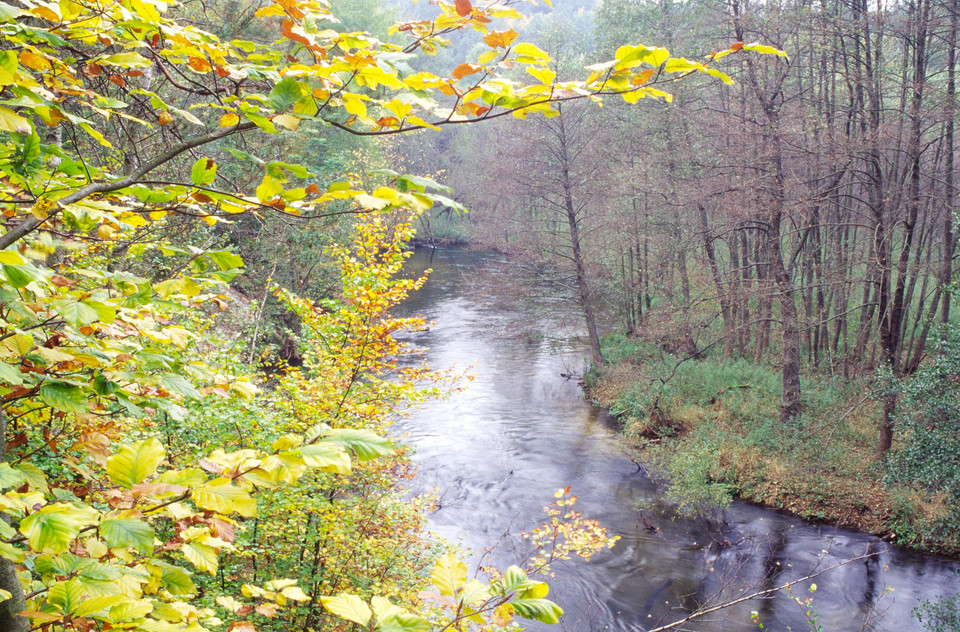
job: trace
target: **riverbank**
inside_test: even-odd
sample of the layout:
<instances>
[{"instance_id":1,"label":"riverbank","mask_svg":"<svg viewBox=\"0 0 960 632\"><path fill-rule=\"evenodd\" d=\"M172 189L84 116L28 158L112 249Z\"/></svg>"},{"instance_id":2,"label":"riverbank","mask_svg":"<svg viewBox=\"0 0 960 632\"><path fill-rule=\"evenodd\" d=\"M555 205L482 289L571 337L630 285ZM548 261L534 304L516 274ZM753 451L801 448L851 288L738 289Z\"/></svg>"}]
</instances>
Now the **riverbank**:
<instances>
[{"instance_id":1,"label":"riverbank","mask_svg":"<svg viewBox=\"0 0 960 632\"><path fill-rule=\"evenodd\" d=\"M608 408L622 423L621 438L631 457L662 480L668 500L683 514L712 514L736 497L810 520L863 531L920 551L957 556L960 552L960 535L942 529L942 519L949 511L942 496L886 484L883 469L874 456L880 405L870 397L873 379L847 380L826 374L805 379L803 417L787 427L779 423L780 373L773 367L748 361L713 358L683 361L652 343L624 336L610 336L605 341L606 368L586 380L590 396L597 403Z\"/></svg>"}]
</instances>

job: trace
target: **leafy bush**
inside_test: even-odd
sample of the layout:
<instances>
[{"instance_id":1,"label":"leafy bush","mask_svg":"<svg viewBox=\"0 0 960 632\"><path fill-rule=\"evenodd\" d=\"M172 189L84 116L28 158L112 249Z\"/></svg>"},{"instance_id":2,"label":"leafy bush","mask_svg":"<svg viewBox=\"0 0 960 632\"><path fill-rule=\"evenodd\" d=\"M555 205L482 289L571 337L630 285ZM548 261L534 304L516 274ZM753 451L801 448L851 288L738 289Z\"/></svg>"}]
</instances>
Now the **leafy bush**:
<instances>
[{"instance_id":1,"label":"leafy bush","mask_svg":"<svg viewBox=\"0 0 960 632\"><path fill-rule=\"evenodd\" d=\"M928 547L951 551L960 550L960 449L960 327L949 327L944 333L939 350L930 363L921 368L914 377L899 384L900 398L896 426L900 442L885 464L888 484L903 488L901 495L910 495L912 508L903 503L898 514L901 540L912 544L923 541Z\"/></svg>"},{"instance_id":2,"label":"leafy bush","mask_svg":"<svg viewBox=\"0 0 960 632\"><path fill-rule=\"evenodd\" d=\"M925 600L913 610L913 616L919 620L925 629L931 632L960 632L960 594L948 597L941 597L934 601Z\"/></svg>"}]
</instances>

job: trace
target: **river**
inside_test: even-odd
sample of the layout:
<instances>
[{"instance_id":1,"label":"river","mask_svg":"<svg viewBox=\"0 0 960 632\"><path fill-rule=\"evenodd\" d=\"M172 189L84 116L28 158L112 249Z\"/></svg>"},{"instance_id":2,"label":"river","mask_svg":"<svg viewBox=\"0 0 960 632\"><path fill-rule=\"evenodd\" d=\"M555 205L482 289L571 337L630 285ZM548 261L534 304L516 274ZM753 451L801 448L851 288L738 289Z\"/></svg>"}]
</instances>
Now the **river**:
<instances>
[{"instance_id":1,"label":"river","mask_svg":"<svg viewBox=\"0 0 960 632\"><path fill-rule=\"evenodd\" d=\"M814 579L818 590L809 593L810 580L766 599L753 599L683 625L684 630L735 632L760 629L750 613L756 611L764 630L811 630L807 610L815 613L824 632L921 630L911 611L922 600L960 593L960 563L899 550L869 535L809 523L737 501L726 511L724 532L702 520L674 519L657 499L657 486L617 449L616 432L606 415L586 402L577 381L561 375L581 372L588 352L576 336L580 322L574 309L559 300L539 299L539 309L509 298L520 280L513 265L500 256L457 249L419 250L410 262L411 271L434 269L427 284L403 305L404 311L422 314L435 325L408 338L426 348L430 366L468 368L475 378L447 399L429 403L399 424L397 431L414 449L419 472L413 491L436 489L441 501L429 520L433 532L471 549L474 562L491 546L490 558L502 568L523 554L523 542L516 534L540 524L556 490L570 485L579 499L576 508L622 538L614 548L590 559L556 566L550 596L566 610L559 626L529 625L529 629L598 630L642 630L682 618L697 607L788 582L873 550L877 557L849 563ZM809 609L794 600L812 598Z\"/></svg>"}]
</instances>

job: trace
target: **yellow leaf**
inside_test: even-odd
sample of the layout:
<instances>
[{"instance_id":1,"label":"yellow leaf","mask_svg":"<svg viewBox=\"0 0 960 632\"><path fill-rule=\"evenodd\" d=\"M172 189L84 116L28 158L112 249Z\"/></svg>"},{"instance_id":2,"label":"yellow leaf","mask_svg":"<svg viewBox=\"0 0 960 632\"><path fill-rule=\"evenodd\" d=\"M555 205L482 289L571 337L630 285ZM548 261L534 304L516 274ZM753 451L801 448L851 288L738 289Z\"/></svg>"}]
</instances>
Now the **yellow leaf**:
<instances>
[{"instance_id":1,"label":"yellow leaf","mask_svg":"<svg viewBox=\"0 0 960 632\"><path fill-rule=\"evenodd\" d=\"M300 119L295 116L288 114L281 114L276 116L272 119L275 124L287 129L294 131L299 127Z\"/></svg>"},{"instance_id":2,"label":"yellow leaf","mask_svg":"<svg viewBox=\"0 0 960 632\"><path fill-rule=\"evenodd\" d=\"M502 51L494 49L485 52L478 57L478 61L481 65L489 62L501 55Z\"/></svg>"},{"instance_id":3,"label":"yellow leaf","mask_svg":"<svg viewBox=\"0 0 960 632\"><path fill-rule=\"evenodd\" d=\"M556 76L555 72L547 68L528 67L527 72L536 78L542 83L548 85L552 84Z\"/></svg>"},{"instance_id":4,"label":"yellow leaf","mask_svg":"<svg viewBox=\"0 0 960 632\"><path fill-rule=\"evenodd\" d=\"M513 53L519 56L528 57L541 62L546 62L550 60L550 58L548 54L534 45L526 42L522 42L513 48Z\"/></svg>"},{"instance_id":5,"label":"yellow leaf","mask_svg":"<svg viewBox=\"0 0 960 632\"><path fill-rule=\"evenodd\" d=\"M467 583L467 568L465 564L450 553L447 554L439 558L431 574L431 580L437 587L442 595L452 596Z\"/></svg>"},{"instance_id":6,"label":"yellow leaf","mask_svg":"<svg viewBox=\"0 0 960 632\"><path fill-rule=\"evenodd\" d=\"M210 572L212 575L216 573L218 566L216 549L208 545L197 543L190 543L182 545L181 550L185 557L189 561L200 570Z\"/></svg>"},{"instance_id":7,"label":"yellow leaf","mask_svg":"<svg viewBox=\"0 0 960 632\"><path fill-rule=\"evenodd\" d=\"M369 607L360 597L350 594L344 593L338 596L323 596L320 598L323 605L330 612L340 617L359 624L363 626L367 625L372 615L372 612Z\"/></svg>"},{"instance_id":8,"label":"yellow leaf","mask_svg":"<svg viewBox=\"0 0 960 632\"><path fill-rule=\"evenodd\" d=\"M291 586L282 589L281 593L287 598L296 601L309 601L310 597L305 594L303 590L296 586Z\"/></svg>"},{"instance_id":9,"label":"yellow leaf","mask_svg":"<svg viewBox=\"0 0 960 632\"><path fill-rule=\"evenodd\" d=\"M238 124L240 120L239 116L235 113L229 112L222 116L219 122L219 127L229 127L234 126Z\"/></svg>"},{"instance_id":10,"label":"yellow leaf","mask_svg":"<svg viewBox=\"0 0 960 632\"><path fill-rule=\"evenodd\" d=\"M201 508L225 514L237 513L244 517L256 517L257 502L246 491L234 484L228 479L220 477L195 489L193 493L194 502Z\"/></svg>"},{"instance_id":11,"label":"yellow leaf","mask_svg":"<svg viewBox=\"0 0 960 632\"><path fill-rule=\"evenodd\" d=\"M8 132L27 134L31 133L31 127L29 122L24 118L20 116L8 108L0 106L0 130Z\"/></svg>"},{"instance_id":12,"label":"yellow leaf","mask_svg":"<svg viewBox=\"0 0 960 632\"><path fill-rule=\"evenodd\" d=\"M0 250L0 264L17 265L23 265L25 262L22 256L18 252L10 250Z\"/></svg>"}]
</instances>

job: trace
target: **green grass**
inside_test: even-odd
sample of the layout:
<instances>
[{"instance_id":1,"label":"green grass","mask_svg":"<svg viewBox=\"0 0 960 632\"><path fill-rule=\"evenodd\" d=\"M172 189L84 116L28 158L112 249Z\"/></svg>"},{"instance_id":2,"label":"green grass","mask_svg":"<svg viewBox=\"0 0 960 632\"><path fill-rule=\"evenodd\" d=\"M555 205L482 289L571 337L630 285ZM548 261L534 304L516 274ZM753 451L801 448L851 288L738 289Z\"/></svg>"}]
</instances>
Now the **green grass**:
<instances>
[{"instance_id":1,"label":"green grass","mask_svg":"<svg viewBox=\"0 0 960 632\"><path fill-rule=\"evenodd\" d=\"M895 503L892 491L884 488L882 472L873 458L879 417L877 403L863 395L873 386L869 378L853 381L827 375L804 373L802 416L786 425L779 421L781 375L771 366L742 359L725 360L716 352L704 359L678 363L680 359L643 340L620 335L605 338L604 351L608 362L603 371L589 376L588 385L593 398L610 409L622 422L623 442L663 480L665 496L680 513L710 514L737 496L814 520L826 521L879 534L891 533L896 526L895 507L902 513L904 502Z\"/></svg>"}]
</instances>

